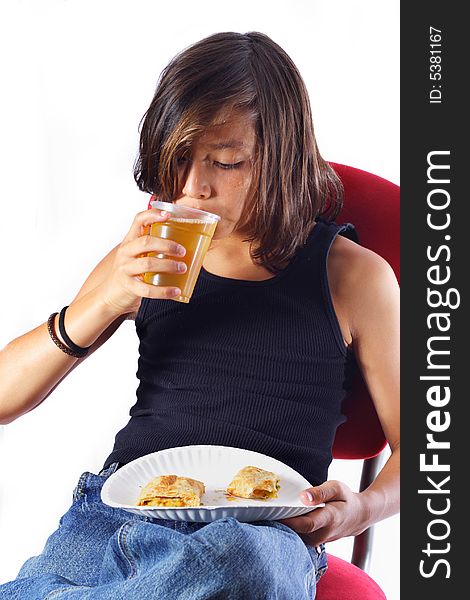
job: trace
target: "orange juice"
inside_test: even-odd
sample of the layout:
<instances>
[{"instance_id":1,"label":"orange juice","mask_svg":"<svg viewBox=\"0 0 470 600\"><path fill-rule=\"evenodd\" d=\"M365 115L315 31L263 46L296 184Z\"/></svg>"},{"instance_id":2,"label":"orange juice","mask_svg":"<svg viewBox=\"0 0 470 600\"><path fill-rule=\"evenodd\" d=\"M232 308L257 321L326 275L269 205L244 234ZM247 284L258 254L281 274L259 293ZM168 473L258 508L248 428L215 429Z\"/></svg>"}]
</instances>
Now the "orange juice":
<instances>
[{"instance_id":1,"label":"orange juice","mask_svg":"<svg viewBox=\"0 0 470 600\"><path fill-rule=\"evenodd\" d=\"M144 273L144 281L156 285L177 287L181 289L181 295L173 299L181 302L188 303L193 292L206 253L210 245L217 224L217 220L210 221L202 219L171 216L167 221L151 224L150 235L175 241L185 247L186 253L184 257L177 260L186 262L187 270L184 274L174 273ZM164 258L164 254L150 253L149 255Z\"/></svg>"}]
</instances>

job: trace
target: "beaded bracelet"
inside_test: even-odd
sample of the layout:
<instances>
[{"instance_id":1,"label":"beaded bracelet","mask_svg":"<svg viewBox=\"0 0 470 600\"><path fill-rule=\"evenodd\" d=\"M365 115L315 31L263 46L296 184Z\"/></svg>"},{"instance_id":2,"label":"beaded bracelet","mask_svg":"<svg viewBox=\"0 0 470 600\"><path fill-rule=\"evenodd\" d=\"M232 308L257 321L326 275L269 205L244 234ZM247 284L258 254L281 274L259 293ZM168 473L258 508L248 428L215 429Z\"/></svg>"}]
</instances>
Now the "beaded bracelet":
<instances>
[{"instance_id":1,"label":"beaded bracelet","mask_svg":"<svg viewBox=\"0 0 470 600\"><path fill-rule=\"evenodd\" d=\"M65 327L65 313L68 307L69 306L64 306L59 315L59 330L62 337L67 346L76 354L79 359L86 356L90 348L91 347L81 347L74 343L70 338L66 332Z\"/></svg>"},{"instance_id":2,"label":"beaded bracelet","mask_svg":"<svg viewBox=\"0 0 470 600\"><path fill-rule=\"evenodd\" d=\"M85 354L76 352L64 344L62 342L57 336L55 330L55 318L58 314L56 311L49 316L47 323L47 326L49 334L51 338L54 343L62 352L75 358L82 358L88 352L87 348Z\"/></svg>"}]
</instances>

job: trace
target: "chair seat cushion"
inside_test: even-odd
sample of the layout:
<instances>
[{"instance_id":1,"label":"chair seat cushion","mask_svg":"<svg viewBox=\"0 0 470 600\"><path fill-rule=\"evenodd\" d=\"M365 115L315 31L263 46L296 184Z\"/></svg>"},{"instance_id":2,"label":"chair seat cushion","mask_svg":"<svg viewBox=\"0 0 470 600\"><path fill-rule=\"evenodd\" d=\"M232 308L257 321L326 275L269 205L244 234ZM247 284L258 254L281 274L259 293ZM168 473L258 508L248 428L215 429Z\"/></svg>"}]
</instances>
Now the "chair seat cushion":
<instances>
[{"instance_id":1,"label":"chair seat cushion","mask_svg":"<svg viewBox=\"0 0 470 600\"><path fill-rule=\"evenodd\" d=\"M328 569L318 582L316 600L386 600L386 596L374 580L363 571L350 563L328 553Z\"/></svg>"}]
</instances>

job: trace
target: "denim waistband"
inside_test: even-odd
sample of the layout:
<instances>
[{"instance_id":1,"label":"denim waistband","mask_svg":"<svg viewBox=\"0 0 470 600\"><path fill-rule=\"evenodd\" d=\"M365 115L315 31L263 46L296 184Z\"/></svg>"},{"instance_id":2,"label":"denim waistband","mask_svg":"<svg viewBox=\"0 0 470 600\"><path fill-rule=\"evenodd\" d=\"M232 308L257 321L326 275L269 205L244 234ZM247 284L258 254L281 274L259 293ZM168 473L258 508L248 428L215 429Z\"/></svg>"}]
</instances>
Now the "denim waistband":
<instances>
[{"instance_id":1,"label":"denim waistband","mask_svg":"<svg viewBox=\"0 0 470 600\"><path fill-rule=\"evenodd\" d=\"M108 478L109 477L120 468L124 465L124 463L114 462L101 470L98 475L102 477Z\"/></svg>"}]
</instances>

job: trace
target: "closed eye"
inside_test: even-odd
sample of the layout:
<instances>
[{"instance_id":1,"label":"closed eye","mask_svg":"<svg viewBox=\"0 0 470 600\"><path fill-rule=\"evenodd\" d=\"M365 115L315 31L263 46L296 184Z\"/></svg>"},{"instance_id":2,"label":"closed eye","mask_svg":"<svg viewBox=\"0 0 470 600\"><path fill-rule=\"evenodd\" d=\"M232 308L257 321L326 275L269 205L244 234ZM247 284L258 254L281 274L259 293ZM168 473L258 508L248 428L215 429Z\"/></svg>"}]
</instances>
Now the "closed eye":
<instances>
[{"instance_id":1,"label":"closed eye","mask_svg":"<svg viewBox=\"0 0 470 600\"><path fill-rule=\"evenodd\" d=\"M239 168L243 163L245 161L241 161L234 163L223 163L219 161L212 161L212 164L218 168L226 170L235 169ZM191 158L187 156L178 157L177 162L178 167L181 167L191 162Z\"/></svg>"},{"instance_id":2,"label":"closed eye","mask_svg":"<svg viewBox=\"0 0 470 600\"><path fill-rule=\"evenodd\" d=\"M213 165L215 165L219 168L228 170L229 169L234 169L238 168L242 165L243 161L242 161L235 163L222 163L218 161L214 161Z\"/></svg>"}]
</instances>

